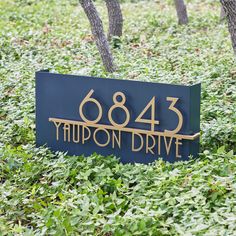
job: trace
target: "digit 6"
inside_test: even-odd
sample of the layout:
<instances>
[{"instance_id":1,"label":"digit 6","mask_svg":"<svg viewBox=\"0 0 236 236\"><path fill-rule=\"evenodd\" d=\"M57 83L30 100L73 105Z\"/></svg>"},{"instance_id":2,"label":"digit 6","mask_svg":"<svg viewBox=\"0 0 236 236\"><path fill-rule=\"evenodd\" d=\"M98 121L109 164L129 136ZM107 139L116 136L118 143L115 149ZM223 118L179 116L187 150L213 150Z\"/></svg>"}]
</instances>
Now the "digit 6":
<instances>
[{"instance_id":1,"label":"digit 6","mask_svg":"<svg viewBox=\"0 0 236 236\"><path fill-rule=\"evenodd\" d=\"M91 99L91 95L95 92L94 91L92 88L83 100L80 105L79 109L79 113L81 117L83 120L84 121L88 124L94 124L100 121L100 120L102 116L102 109L101 105L96 99L92 98ZM99 110L99 112L97 118L94 120L88 120L83 113L83 106L88 102L92 102L96 104Z\"/></svg>"}]
</instances>

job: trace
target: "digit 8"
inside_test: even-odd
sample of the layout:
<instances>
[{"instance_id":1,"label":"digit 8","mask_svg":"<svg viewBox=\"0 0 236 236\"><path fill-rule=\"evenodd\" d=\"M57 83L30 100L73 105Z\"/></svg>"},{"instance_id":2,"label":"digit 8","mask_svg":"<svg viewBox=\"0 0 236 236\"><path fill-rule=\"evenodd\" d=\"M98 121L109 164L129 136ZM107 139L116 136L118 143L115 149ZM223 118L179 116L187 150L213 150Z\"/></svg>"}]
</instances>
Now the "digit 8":
<instances>
[{"instance_id":1,"label":"digit 8","mask_svg":"<svg viewBox=\"0 0 236 236\"><path fill-rule=\"evenodd\" d=\"M130 114L128 109L124 105L126 101L126 99L125 95L121 92L117 92L113 95L113 99L114 105L112 106L111 107L108 112L108 117L111 124L115 127L121 128L126 126L129 123L130 119ZM114 109L119 108L120 108L124 110L126 115L126 118L124 122L120 124L115 122L112 117L112 113ZM117 98L120 97L121 97L121 101L119 102Z\"/></svg>"}]
</instances>

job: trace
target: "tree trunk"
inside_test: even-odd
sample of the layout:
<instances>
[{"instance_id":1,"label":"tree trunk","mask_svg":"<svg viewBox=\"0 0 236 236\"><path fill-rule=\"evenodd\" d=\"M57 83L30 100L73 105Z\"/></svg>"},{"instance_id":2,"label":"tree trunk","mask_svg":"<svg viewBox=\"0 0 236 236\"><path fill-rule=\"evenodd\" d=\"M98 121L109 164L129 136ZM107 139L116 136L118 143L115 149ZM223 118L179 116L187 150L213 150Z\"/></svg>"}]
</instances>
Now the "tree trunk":
<instances>
[{"instance_id":1,"label":"tree trunk","mask_svg":"<svg viewBox=\"0 0 236 236\"><path fill-rule=\"evenodd\" d=\"M225 19L226 15L225 11L224 10L223 6L221 6L220 17L220 19L221 21Z\"/></svg>"},{"instance_id":2,"label":"tree trunk","mask_svg":"<svg viewBox=\"0 0 236 236\"><path fill-rule=\"evenodd\" d=\"M119 2L118 0L105 0L108 12L109 20L109 28L108 37L109 41L113 36L118 36L118 37L122 36L123 20L123 18Z\"/></svg>"},{"instance_id":3,"label":"tree trunk","mask_svg":"<svg viewBox=\"0 0 236 236\"><path fill-rule=\"evenodd\" d=\"M231 37L232 44L235 55L236 55L236 0L220 0L221 3L224 9L228 22L228 27Z\"/></svg>"},{"instance_id":4,"label":"tree trunk","mask_svg":"<svg viewBox=\"0 0 236 236\"><path fill-rule=\"evenodd\" d=\"M109 46L108 42L105 35L102 22L92 0L79 0L81 5L85 12L89 20L91 27L92 33L94 37L100 54L105 68L108 72L114 72L115 70L115 66L113 60L113 59Z\"/></svg>"},{"instance_id":5,"label":"tree trunk","mask_svg":"<svg viewBox=\"0 0 236 236\"><path fill-rule=\"evenodd\" d=\"M178 19L178 23L181 25L189 23L188 22L188 17L185 2L184 4L184 0L174 0L177 14Z\"/></svg>"}]
</instances>

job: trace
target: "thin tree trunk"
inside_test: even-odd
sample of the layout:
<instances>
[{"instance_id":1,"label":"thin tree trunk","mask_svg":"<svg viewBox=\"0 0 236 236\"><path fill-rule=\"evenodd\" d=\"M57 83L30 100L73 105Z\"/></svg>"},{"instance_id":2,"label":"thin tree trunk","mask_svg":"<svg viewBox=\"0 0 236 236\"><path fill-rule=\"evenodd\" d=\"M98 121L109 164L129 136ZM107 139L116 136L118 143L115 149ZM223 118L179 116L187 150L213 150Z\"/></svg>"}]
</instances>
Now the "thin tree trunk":
<instances>
[{"instance_id":1,"label":"thin tree trunk","mask_svg":"<svg viewBox=\"0 0 236 236\"><path fill-rule=\"evenodd\" d=\"M225 11L224 10L223 6L221 6L220 17L220 19L221 21L225 19L226 15Z\"/></svg>"},{"instance_id":2,"label":"thin tree trunk","mask_svg":"<svg viewBox=\"0 0 236 236\"><path fill-rule=\"evenodd\" d=\"M109 46L108 42L105 35L102 22L92 0L79 0L81 5L85 12L89 20L91 27L92 33L94 37L100 54L105 68L108 72L114 72L115 70L115 66L113 60L113 59Z\"/></svg>"},{"instance_id":3,"label":"thin tree trunk","mask_svg":"<svg viewBox=\"0 0 236 236\"><path fill-rule=\"evenodd\" d=\"M184 2L184 0L174 0L175 5L178 19L178 23L181 25L189 23L188 22L188 18L186 6Z\"/></svg>"},{"instance_id":4,"label":"thin tree trunk","mask_svg":"<svg viewBox=\"0 0 236 236\"><path fill-rule=\"evenodd\" d=\"M221 3L224 9L228 22L228 27L231 37L232 44L235 55L236 55L236 0L220 0Z\"/></svg>"},{"instance_id":5,"label":"thin tree trunk","mask_svg":"<svg viewBox=\"0 0 236 236\"><path fill-rule=\"evenodd\" d=\"M118 36L118 37L122 36L123 20L122 12L120 6L119 1L117 0L105 0L108 12L109 20L109 28L108 37L109 41L113 36Z\"/></svg>"}]
</instances>

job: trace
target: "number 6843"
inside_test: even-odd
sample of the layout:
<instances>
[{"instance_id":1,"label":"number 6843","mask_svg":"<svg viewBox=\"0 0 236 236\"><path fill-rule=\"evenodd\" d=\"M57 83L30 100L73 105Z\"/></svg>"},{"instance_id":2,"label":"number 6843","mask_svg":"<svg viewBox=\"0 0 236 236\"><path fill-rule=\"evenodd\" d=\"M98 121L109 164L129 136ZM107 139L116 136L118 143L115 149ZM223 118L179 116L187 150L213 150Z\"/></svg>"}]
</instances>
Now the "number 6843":
<instances>
[{"instance_id":1,"label":"number 6843","mask_svg":"<svg viewBox=\"0 0 236 236\"><path fill-rule=\"evenodd\" d=\"M115 127L119 129L126 127L130 120L130 113L127 107L125 106L126 98L125 94L121 92L116 92L113 96L113 100L114 104L109 108L108 113L108 118L110 123ZM95 124L99 122L101 120L103 112L102 107L98 100L94 98L92 98L92 94L95 92L92 88L82 101L79 107L79 111L80 115L84 122L88 124ZM135 122L144 123L150 124L151 129L154 133L155 127L155 125L159 125L160 122L155 118L155 112L156 108L155 103L155 95L147 104L135 120ZM171 130L164 130L164 133L169 134L175 134L179 132L182 127L183 123L183 116L179 109L174 106L177 102L179 98L171 97L167 97L166 100L170 102L171 102L169 107L168 109L175 113L178 117L178 123L175 129ZM84 105L89 102L93 103L97 106L98 110L98 114L96 118L97 119L91 120L89 119L84 115L83 110ZM123 123L118 123L112 119L114 118L112 118L113 111L118 108L122 109L125 113L126 114L125 119ZM146 119L142 118L147 111L149 108L151 111L151 117L150 119Z\"/></svg>"}]
</instances>

